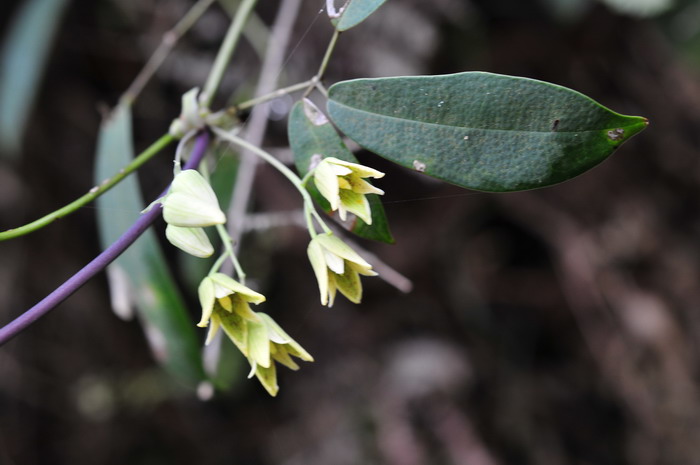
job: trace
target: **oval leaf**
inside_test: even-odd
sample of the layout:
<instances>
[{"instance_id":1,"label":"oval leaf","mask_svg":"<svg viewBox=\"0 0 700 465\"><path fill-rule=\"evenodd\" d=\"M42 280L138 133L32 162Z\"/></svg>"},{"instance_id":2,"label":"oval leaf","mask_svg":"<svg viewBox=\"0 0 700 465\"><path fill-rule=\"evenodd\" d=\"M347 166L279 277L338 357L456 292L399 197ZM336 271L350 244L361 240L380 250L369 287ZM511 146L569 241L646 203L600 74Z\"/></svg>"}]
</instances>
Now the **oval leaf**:
<instances>
[{"instance_id":1,"label":"oval leaf","mask_svg":"<svg viewBox=\"0 0 700 465\"><path fill-rule=\"evenodd\" d=\"M363 21L382 5L387 0L350 0L343 10L339 18L334 21L334 25L337 30L342 32L351 28L357 25Z\"/></svg>"},{"instance_id":2,"label":"oval leaf","mask_svg":"<svg viewBox=\"0 0 700 465\"><path fill-rule=\"evenodd\" d=\"M124 298L135 304L155 357L167 370L181 381L193 386L204 378L199 346L193 323L188 317L186 307L170 272L153 230L147 230L135 243L109 266L128 278L128 285L119 289L111 288L110 292L127 292ZM101 245L105 248L117 239L138 217L144 206L136 177L132 176L125 179L117 186L97 199L97 213ZM102 125L98 142L95 177L97 183L111 176L133 159L130 107L120 104Z\"/></svg>"},{"instance_id":3,"label":"oval leaf","mask_svg":"<svg viewBox=\"0 0 700 465\"><path fill-rule=\"evenodd\" d=\"M309 172L311 161L314 154L319 154L323 157L333 157L353 163L358 163L358 161L344 143L334 128L320 111L309 102L299 101L293 107L289 117L288 134L291 149L294 155L295 162L298 173L302 176ZM355 222L350 226L350 231L359 236L388 243L394 243L383 207L378 195L370 193L367 197L372 213L372 225L367 225L361 218L356 218ZM307 183L309 191L314 199L326 212L330 212L330 205L318 191L312 180Z\"/></svg>"},{"instance_id":4,"label":"oval leaf","mask_svg":"<svg viewBox=\"0 0 700 465\"><path fill-rule=\"evenodd\" d=\"M478 72L466 72L452 75L362 79L337 83L329 89L328 111L331 118L341 131L364 147L394 162L462 187L484 191L501 192L533 189L561 182L576 176L600 163L625 141L645 128L648 122L645 118L619 115L578 92L559 86L536 80Z\"/></svg>"}]
</instances>

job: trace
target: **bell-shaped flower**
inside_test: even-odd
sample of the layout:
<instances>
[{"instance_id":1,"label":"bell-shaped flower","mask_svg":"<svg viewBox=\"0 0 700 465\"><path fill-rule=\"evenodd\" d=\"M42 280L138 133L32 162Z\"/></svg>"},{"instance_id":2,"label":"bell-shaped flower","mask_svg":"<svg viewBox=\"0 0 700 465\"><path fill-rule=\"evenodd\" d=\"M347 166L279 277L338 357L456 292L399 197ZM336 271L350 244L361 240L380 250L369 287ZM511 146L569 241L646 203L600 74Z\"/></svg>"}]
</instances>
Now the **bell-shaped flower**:
<instances>
[{"instance_id":1,"label":"bell-shaped flower","mask_svg":"<svg viewBox=\"0 0 700 465\"><path fill-rule=\"evenodd\" d=\"M190 228L175 226L169 223L166 228L165 235L169 242L187 253L200 258L206 258L210 256L214 253L214 249L208 237L202 228Z\"/></svg>"},{"instance_id":2,"label":"bell-shaped flower","mask_svg":"<svg viewBox=\"0 0 700 465\"><path fill-rule=\"evenodd\" d=\"M199 286L198 293L202 311L202 315L198 326L205 327L211 324L207 342L210 342L222 323L222 319L231 320L229 326L235 326L241 320L252 320L257 322L258 318L250 308L249 303L258 304L266 300L265 296L254 291L222 273L213 273L203 279ZM245 332L229 336L247 357L247 344Z\"/></svg>"},{"instance_id":3,"label":"bell-shaped flower","mask_svg":"<svg viewBox=\"0 0 700 465\"><path fill-rule=\"evenodd\" d=\"M333 306L337 289L353 303L360 303L362 296L362 286L359 275L372 276L376 275L371 265L340 239L331 233L318 235L312 239L308 246L307 253L318 282L322 305Z\"/></svg>"},{"instance_id":4,"label":"bell-shaped flower","mask_svg":"<svg viewBox=\"0 0 700 465\"><path fill-rule=\"evenodd\" d=\"M373 186L363 178L383 178L384 173L360 164L347 162L333 157L323 158L314 170L314 183L323 197L327 199L333 211L338 210L341 220L346 221L347 212L351 212L368 224L372 224L371 210L365 194L376 194L383 195L383 191Z\"/></svg>"},{"instance_id":5,"label":"bell-shaped flower","mask_svg":"<svg viewBox=\"0 0 700 465\"><path fill-rule=\"evenodd\" d=\"M249 377L255 375L268 392L274 397L279 389L277 381L275 361L293 370L298 370L299 366L292 358L292 356L311 363L314 359L302 346L295 341L269 316L263 313L256 313L259 319L258 321L247 321L248 335L248 358L251 365L251 371Z\"/></svg>"},{"instance_id":6,"label":"bell-shaped flower","mask_svg":"<svg viewBox=\"0 0 700 465\"><path fill-rule=\"evenodd\" d=\"M209 226L226 223L226 216L220 208L216 195L207 181L195 170L184 170L176 175L169 191L161 201L163 208L163 217L167 223L175 226L192 228Z\"/></svg>"}]
</instances>

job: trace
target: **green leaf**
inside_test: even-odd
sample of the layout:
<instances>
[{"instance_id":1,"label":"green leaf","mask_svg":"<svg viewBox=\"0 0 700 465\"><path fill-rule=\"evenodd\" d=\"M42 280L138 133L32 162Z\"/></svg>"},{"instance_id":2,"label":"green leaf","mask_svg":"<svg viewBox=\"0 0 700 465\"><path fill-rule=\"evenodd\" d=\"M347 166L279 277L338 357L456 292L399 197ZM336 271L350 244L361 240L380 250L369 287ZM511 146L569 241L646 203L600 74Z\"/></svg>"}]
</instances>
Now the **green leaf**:
<instances>
[{"instance_id":1,"label":"green leaf","mask_svg":"<svg viewBox=\"0 0 700 465\"><path fill-rule=\"evenodd\" d=\"M21 148L21 139L34 101L53 41L54 36L63 15L62 14L67 4L67 0L29 0L20 5L6 37L0 59L0 149L0 154L15 156Z\"/></svg>"},{"instance_id":2,"label":"green leaf","mask_svg":"<svg viewBox=\"0 0 700 465\"><path fill-rule=\"evenodd\" d=\"M121 276L124 286L111 286L113 301L130 301L135 304L156 359L172 374L181 381L193 386L204 377L199 346L193 323L188 316L185 306L166 263L154 232L148 229L129 249L110 265L108 272L110 276ZM106 247L116 240L138 217L144 206L137 179L131 176L97 200L97 211L101 245ZM130 107L120 104L103 124L99 135L95 177L97 184L117 172L133 158L131 119Z\"/></svg>"},{"instance_id":3,"label":"green leaf","mask_svg":"<svg viewBox=\"0 0 700 465\"><path fill-rule=\"evenodd\" d=\"M343 11L339 18L333 21L334 26L339 31L345 31L357 25L363 21L382 5L387 0L350 0Z\"/></svg>"},{"instance_id":4,"label":"green leaf","mask_svg":"<svg viewBox=\"0 0 700 465\"><path fill-rule=\"evenodd\" d=\"M362 146L396 163L465 188L497 192L524 190L547 186L573 178L601 162L625 141L645 128L648 122L645 118L621 115L611 111L578 92L559 86L535 80L480 72L469 72L450 75L362 79L337 83L329 89L328 113L339 129Z\"/></svg>"},{"instance_id":5,"label":"green leaf","mask_svg":"<svg viewBox=\"0 0 700 465\"><path fill-rule=\"evenodd\" d=\"M309 102L299 101L292 108L289 119L288 134L291 149L294 155L297 170L302 177L308 173L313 155L318 154L324 157L333 157L353 163L359 163L351 151L347 148L336 131L321 112ZM367 225L361 218L356 218L349 230L358 236L388 243L394 243L379 195L371 194L367 196L372 213L372 225ZM330 206L328 202L318 191L312 179L307 184L309 191L314 199L326 212L330 212Z\"/></svg>"}]
</instances>

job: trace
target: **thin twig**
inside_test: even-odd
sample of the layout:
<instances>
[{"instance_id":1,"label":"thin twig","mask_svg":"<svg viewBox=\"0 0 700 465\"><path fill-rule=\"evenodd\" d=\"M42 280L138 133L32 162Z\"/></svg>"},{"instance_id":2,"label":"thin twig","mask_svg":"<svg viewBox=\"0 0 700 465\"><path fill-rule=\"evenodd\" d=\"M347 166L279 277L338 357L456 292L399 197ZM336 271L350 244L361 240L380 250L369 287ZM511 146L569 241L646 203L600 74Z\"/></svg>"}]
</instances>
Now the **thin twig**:
<instances>
[{"instance_id":1,"label":"thin twig","mask_svg":"<svg viewBox=\"0 0 700 465\"><path fill-rule=\"evenodd\" d=\"M7 240L31 233L48 225L56 220L64 217L76 211L80 208L94 200L122 181L127 176L139 168L171 143L175 139L167 133L155 142L135 158L131 162L110 178L103 181L97 186L90 189L89 192L63 207L48 214L41 218L19 227L0 232L0 241Z\"/></svg>"},{"instance_id":2,"label":"thin twig","mask_svg":"<svg viewBox=\"0 0 700 465\"><path fill-rule=\"evenodd\" d=\"M122 96L121 101L131 104L136 99L150 79L160 67L181 37L190 29L211 5L216 0L199 0L174 27L164 34L159 45L132 83Z\"/></svg>"},{"instance_id":3,"label":"thin twig","mask_svg":"<svg viewBox=\"0 0 700 465\"><path fill-rule=\"evenodd\" d=\"M203 91L203 106L209 107L220 84L225 71L228 66L241 35L243 28L255 5L258 0L243 0L229 28L210 72Z\"/></svg>"},{"instance_id":4,"label":"thin twig","mask_svg":"<svg viewBox=\"0 0 700 465\"><path fill-rule=\"evenodd\" d=\"M274 91L285 57L287 47L300 5L300 0L284 0L279 8L261 70L260 77L256 91L256 95L262 96ZM229 234L234 239L236 250L239 246L242 227L242 223L249 201L258 161L257 157L247 151L243 151L238 171L231 204L228 214L229 222ZM246 141L258 147L262 142L264 134L267 128L269 108L265 105L254 107L246 135Z\"/></svg>"}]
</instances>

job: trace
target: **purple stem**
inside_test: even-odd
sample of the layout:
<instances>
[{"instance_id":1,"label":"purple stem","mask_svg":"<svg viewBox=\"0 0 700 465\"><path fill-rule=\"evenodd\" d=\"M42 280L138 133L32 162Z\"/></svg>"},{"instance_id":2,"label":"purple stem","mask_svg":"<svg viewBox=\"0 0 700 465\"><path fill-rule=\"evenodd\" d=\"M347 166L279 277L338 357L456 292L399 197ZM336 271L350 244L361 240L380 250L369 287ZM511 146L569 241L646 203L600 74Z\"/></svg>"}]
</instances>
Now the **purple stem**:
<instances>
[{"instance_id":1,"label":"purple stem","mask_svg":"<svg viewBox=\"0 0 700 465\"><path fill-rule=\"evenodd\" d=\"M103 270L129 247L161 215L161 208L153 208L145 213L118 239L89 263L42 300L11 322L0 329L0 347L50 311L74 293L90 279ZM193 169L198 165L205 155L209 142L209 134L205 131L200 133L196 140L191 156L182 169ZM161 196L165 195L168 191L167 187Z\"/></svg>"}]
</instances>

